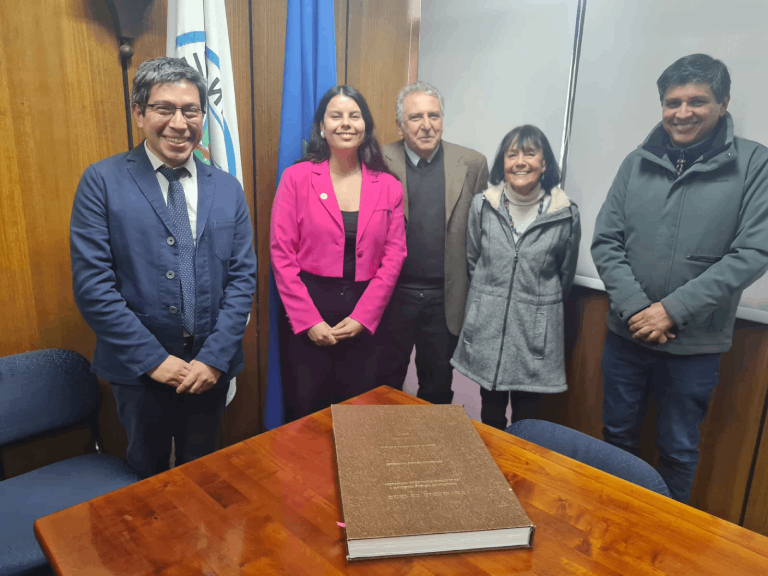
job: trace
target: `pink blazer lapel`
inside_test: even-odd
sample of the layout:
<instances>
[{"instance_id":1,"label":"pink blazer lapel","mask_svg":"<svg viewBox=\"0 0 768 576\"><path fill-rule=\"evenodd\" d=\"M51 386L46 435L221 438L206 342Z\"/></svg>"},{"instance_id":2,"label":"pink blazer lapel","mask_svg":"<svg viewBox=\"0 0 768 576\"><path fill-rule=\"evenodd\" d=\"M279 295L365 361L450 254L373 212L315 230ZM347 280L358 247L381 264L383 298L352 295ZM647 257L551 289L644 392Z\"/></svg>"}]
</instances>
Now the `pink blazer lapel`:
<instances>
[{"instance_id":1,"label":"pink blazer lapel","mask_svg":"<svg viewBox=\"0 0 768 576\"><path fill-rule=\"evenodd\" d=\"M312 187L319 201L325 208L331 217L338 225L343 232L344 228L341 213L331 180L328 160L318 164L313 164L311 168L312 172L311 181Z\"/></svg>"},{"instance_id":2,"label":"pink blazer lapel","mask_svg":"<svg viewBox=\"0 0 768 576\"><path fill-rule=\"evenodd\" d=\"M364 164L362 167L362 180L360 204L358 219L357 242L358 245L378 203L381 192L380 183L378 177L378 172L370 171Z\"/></svg>"}]
</instances>

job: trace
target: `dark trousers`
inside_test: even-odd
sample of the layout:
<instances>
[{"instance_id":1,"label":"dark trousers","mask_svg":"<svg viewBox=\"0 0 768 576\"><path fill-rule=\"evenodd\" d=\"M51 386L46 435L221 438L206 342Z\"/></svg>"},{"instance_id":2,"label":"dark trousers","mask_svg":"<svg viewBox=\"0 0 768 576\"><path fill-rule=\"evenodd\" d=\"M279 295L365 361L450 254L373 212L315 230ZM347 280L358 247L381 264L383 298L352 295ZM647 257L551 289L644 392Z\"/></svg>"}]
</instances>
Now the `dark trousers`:
<instances>
[{"instance_id":1,"label":"dark trousers","mask_svg":"<svg viewBox=\"0 0 768 576\"><path fill-rule=\"evenodd\" d=\"M518 391L493 391L480 387L481 403L481 422L502 430L507 427L506 416L506 409L509 402L511 402L512 408L511 423L526 419L540 419L543 397L541 393Z\"/></svg>"},{"instance_id":2,"label":"dark trousers","mask_svg":"<svg viewBox=\"0 0 768 576\"><path fill-rule=\"evenodd\" d=\"M127 462L143 479L169 469L172 436L175 444L175 463L180 465L216 451L217 432L225 410L226 393L229 382L221 380L209 390L201 394L177 394L174 387L151 380L148 376L142 376L143 385L127 385L110 382L117 404L119 420L128 437Z\"/></svg>"},{"instance_id":3,"label":"dark trousers","mask_svg":"<svg viewBox=\"0 0 768 576\"><path fill-rule=\"evenodd\" d=\"M381 346L379 350L380 366L378 383L402 390L414 344L416 348L415 361L419 387L417 396L434 404L451 404L453 397L452 385L453 369L450 362L458 342L458 336L451 333L448 329L445 316L444 289L440 288L426 289L414 289L397 286L382 320Z\"/></svg>"},{"instance_id":4,"label":"dark trousers","mask_svg":"<svg viewBox=\"0 0 768 576\"><path fill-rule=\"evenodd\" d=\"M657 444L659 455L656 468L667 484L672 498L688 504L698 462L699 427L707 413L712 393L718 382L720 354L674 355L646 348L609 331L602 355L602 367L604 379L603 434L606 441L638 456L641 424L645 415L647 396L651 394L657 406Z\"/></svg>"},{"instance_id":5,"label":"dark trousers","mask_svg":"<svg viewBox=\"0 0 768 576\"><path fill-rule=\"evenodd\" d=\"M376 360L373 355L374 337L364 329L355 337L341 341L332 346L316 346L306 333L293 334L286 320L281 327L281 336L285 338L283 369L283 391L286 421L298 419L375 388ZM323 319L332 327L351 314L368 283L335 278L320 277L302 272L301 278Z\"/></svg>"}]
</instances>

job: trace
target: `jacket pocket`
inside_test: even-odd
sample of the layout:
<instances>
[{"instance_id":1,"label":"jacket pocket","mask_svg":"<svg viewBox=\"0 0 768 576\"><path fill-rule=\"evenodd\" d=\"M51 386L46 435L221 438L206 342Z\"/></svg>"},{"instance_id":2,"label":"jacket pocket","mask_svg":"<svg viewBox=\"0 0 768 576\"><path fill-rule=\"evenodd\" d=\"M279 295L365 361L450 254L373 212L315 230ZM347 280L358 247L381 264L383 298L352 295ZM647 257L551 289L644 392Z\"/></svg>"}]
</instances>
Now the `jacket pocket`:
<instances>
[{"instance_id":1,"label":"jacket pocket","mask_svg":"<svg viewBox=\"0 0 768 576\"><path fill-rule=\"evenodd\" d=\"M685 258L688 260L707 263L711 264L720 261L722 257L718 256L696 255L689 255Z\"/></svg>"},{"instance_id":2,"label":"jacket pocket","mask_svg":"<svg viewBox=\"0 0 768 576\"><path fill-rule=\"evenodd\" d=\"M723 331L726 325L730 310L730 307L726 306L719 306L712 314L707 326L706 332L715 333Z\"/></svg>"},{"instance_id":3,"label":"jacket pocket","mask_svg":"<svg viewBox=\"0 0 768 576\"><path fill-rule=\"evenodd\" d=\"M467 344L471 345L473 328L477 320L480 301L478 297L474 297L470 301L466 311L461 333L463 339Z\"/></svg>"},{"instance_id":4,"label":"jacket pocket","mask_svg":"<svg viewBox=\"0 0 768 576\"><path fill-rule=\"evenodd\" d=\"M546 313L542 311L536 312L532 336L529 347L533 358L539 359L543 359L546 343L547 321Z\"/></svg>"},{"instance_id":5,"label":"jacket pocket","mask_svg":"<svg viewBox=\"0 0 768 576\"><path fill-rule=\"evenodd\" d=\"M235 224L235 220L213 220L215 251L218 258L225 261L232 258L232 248Z\"/></svg>"},{"instance_id":6,"label":"jacket pocket","mask_svg":"<svg viewBox=\"0 0 768 576\"><path fill-rule=\"evenodd\" d=\"M134 315L139 319L143 326L151 330L153 328L148 314L139 313L134 311Z\"/></svg>"},{"instance_id":7,"label":"jacket pocket","mask_svg":"<svg viewBox=\"0 0 768 576\"><path fill-rule=\"evenodd\" d=\"M366 226L365 231L366 234L375 234L378 239L381 239L382 245L389 229L392 215L392 211L390 209L382 208L377 208L373 212L369 221Z\"/></svg>"}]
</instances>

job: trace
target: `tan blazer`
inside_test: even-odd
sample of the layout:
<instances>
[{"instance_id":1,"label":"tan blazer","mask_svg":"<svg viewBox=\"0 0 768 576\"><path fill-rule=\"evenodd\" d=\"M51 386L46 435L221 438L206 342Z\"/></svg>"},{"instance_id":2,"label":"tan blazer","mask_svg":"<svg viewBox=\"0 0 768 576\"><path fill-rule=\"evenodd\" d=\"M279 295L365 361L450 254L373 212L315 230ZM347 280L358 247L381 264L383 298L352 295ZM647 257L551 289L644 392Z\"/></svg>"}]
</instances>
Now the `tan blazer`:
<instances>
[{"instance_id":1,"label":"tan blazer","mask_svg":"<svg viewBox=\"0 0 768 576\"><path fill-rule=\"evenodd\" d=\"M486 158L481 154L468 148L442 141L445 171L445 205L446 215L445 258L445 310L448 329L455 335L459 334L463 322L465 305L468 288L468 278L466 258L466 236L468 215L472 197L487 188L488 168ZM404 141L400 140L383 147L384 158L389 168L401 181L405 194L404 211L407 226L409 208Z\"/></svg>"}]
</instances>

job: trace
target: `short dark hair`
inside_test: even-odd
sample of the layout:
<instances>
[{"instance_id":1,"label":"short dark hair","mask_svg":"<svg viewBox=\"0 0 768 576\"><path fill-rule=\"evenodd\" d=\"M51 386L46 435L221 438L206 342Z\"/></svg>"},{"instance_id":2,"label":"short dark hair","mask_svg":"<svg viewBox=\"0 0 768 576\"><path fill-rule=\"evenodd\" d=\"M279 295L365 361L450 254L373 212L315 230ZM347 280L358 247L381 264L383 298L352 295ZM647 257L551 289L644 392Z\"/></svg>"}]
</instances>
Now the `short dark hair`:
<instances>
[{"instance_id":1,"label":"short dark hair","mask_svg":"<svg viewBox=\"0 0 768 576\"><path fill-rule=\"evenodd\" d=\"M680 86L691 83L701 83L709 86L717 103L722 104L726 98L730 96L730 90L731 80L727 67L722 61L705 54L698 53L682 57L669 66L660 76L657 81L657 85L662 105L665 95L671 87Z\"/></svg>"},{"instance_id":2,"label":"short dark hair","mask_svg":"<svg viewBox=\"0 0 768 576\"><path fill-rule=\"evenodd\" d=\"M184 80L188 81L198 89L201 109L205 110L207 102L207 85L201 74L194 68L187 64L185 60L179 58L162 57L154 59L146 60L140 64L135 74L132 88L131 103L139 105L143 114L146 110L146 104L148 103L152 87L156 85L176 82Z\"/></svg>"},{"instance_id":3,"label":"short dark hair","mask_svg":"<svg viewBox=\"0 0 768 576\"><path fill-rule=\"evenodd\" d=\"M339 85L328 90L321 99L314 114L309 143L305 154L296 162L309 161L316 163L320 163L329 159L331 155L331 151L326 140L320 136L320 124L323 120L328 105L331 99L338 95L342 95L354 100L360 109L365 126L365 136L358 149L358 159L370 170L385 173L390 173L384 161L380 146L375 135L373 118L369 108L362 94L353 87L345 85Z\"/></svg>"},{"instance_id":4,"label":"short dark hair","mask_svg":"<svg viewBox=\"0 0 768 576\"><path fill-rule=\"evenodd\" d=\"M523 149L530 148L542 152L545 164L545 168L540 178L540 184L543 190L548 192L560 182L560 169L548 140L544 134L538 127L531 125L522 125L513 129L505 135L499 147L492 166L489 180L491 184L496 185L504 181L505 177L504 166L504 158L508 149L514 144Z\"/></svg>"}]
</instances>

